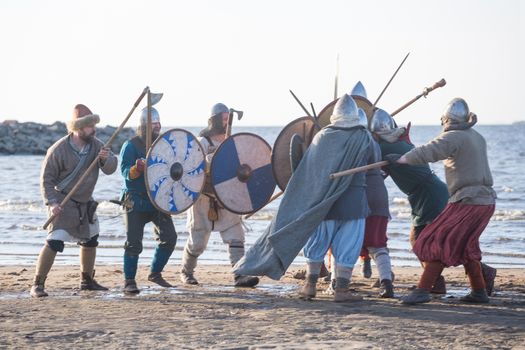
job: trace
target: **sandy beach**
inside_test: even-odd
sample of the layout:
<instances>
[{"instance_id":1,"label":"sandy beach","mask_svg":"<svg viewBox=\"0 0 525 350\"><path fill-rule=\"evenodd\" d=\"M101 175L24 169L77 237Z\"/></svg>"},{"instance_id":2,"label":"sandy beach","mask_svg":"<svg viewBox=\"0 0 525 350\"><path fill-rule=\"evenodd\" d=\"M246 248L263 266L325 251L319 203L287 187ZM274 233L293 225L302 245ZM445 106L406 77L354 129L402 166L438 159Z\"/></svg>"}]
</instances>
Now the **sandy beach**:
<instances>
[{"instance_id":1,"label":"sandy beach","mask_svg":"<svg viewBox=\"0 0 525 350\"><path fill-rule=\"evenodd\" d=\"M496 292L489 305L462 305L457 299L467 291L467 282L462 268L447 269L444 274L448 282L449 294L437 297L430 303L411 307L400 305L397 299L380 299L376 297L377 290L371 287L373 279L365 279L356 274L352 287L366 299L360 302L335 304L323 291L327 286L326 282L319 284L318 298L311 301L297 299L297 291L302 282L291 277L301 266L294 266L280 282L264 278L256 289L240 289L232 287L229 266L199 266L197 272L201 285L193 287L182 286L178 280L178 266L168 266L165 277L177 285L172 289L163 289L145 281L149 269L142 265L137 279L143 293L135 297L121 293L122 266L100 266L97 271L97 280L111 289L107 292L79 292L78 287L78 266L55 266L48 277L47 287L50 297L36 300L29 297L29 290L34 271L32 266L16 266L0 267L1 284L0 291L0 348L64 349L69 348L103 348L108 349L143 348L297 349L335 347L345 349L361 348L372 349L519 349L525 346L525 272L521 269L499 269L496 284ZM396 268L396 298L403 294L417 282L420 268Z\"/></svg>"}]
</instances>

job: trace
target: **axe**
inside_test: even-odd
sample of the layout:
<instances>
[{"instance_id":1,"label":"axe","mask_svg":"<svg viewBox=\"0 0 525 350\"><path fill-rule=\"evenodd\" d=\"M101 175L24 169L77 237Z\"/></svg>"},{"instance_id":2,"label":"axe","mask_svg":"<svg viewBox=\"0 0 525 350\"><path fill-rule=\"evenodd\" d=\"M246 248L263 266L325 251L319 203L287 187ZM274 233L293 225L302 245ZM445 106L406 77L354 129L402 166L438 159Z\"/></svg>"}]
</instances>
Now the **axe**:
<instances>
[{"instance_id":1,"label":"axe","mask_svg":"<svg viewBox=\"0 0 525 350\"><path fill-rule=\"evenodd\" d=\"M242 119L243 115L243 111L236 110L232 108L230 108L229 111L228 122L226 130L226 138L230 137L231 136L234 113L238 114L237 115L237 119L240 120Z\"/></svg>"}]
</instances>

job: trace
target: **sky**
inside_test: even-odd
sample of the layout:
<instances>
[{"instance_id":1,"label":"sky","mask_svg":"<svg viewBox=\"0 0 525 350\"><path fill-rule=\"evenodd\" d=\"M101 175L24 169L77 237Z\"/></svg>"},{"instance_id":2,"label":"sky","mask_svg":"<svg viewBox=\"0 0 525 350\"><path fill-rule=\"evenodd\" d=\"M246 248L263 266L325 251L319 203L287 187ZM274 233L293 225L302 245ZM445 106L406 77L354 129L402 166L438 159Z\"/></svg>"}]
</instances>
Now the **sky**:
<instances>
[{"instance_id":1,"label":"sky","mask_svg":"<svg viewBox=\"0 0 525 350\"><path fill-rule=\"evenodd\" d=\"M525 6L521 0L489 1L483 0L399 1L386 0L354 1L217 0L169 1L153 0L55 1L1 0L0 5L0 121L7 119L45 123L69 120L74 105L82 103L101 116L101 124L119 125L145 86L149 86L153 92L163 92L164 96L157 106L163 125L178 126L205 126L212 104L223 102L229 107L244 111L244 118L236 124L244 126L283 125L305 114L289 94L289 88L306 104L313 103L318 112L333 99L337 56L339 55L339 95L350 91L357 81L362 81L373 103L405 55L410 52L409 57L377 105L390 113L443 77L447 80L446 86L421 99L396 116L397 123L438 124L440 116L448 101L455 97L464 97L481 124L505 124L525 119L524 106ZM127 124L138 125L138 109Z\"/></svg>"}]
</instances>

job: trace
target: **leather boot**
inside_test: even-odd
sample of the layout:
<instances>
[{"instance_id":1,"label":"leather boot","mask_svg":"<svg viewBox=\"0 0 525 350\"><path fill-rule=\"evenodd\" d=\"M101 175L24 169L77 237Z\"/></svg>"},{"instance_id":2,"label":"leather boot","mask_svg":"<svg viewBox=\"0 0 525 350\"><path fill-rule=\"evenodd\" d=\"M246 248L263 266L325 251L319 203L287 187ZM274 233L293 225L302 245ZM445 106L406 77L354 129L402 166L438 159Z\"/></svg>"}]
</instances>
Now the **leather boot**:
<instances>
[{"instance_id":1,"label":"leather boot","mask_svg":"<svg viewBox=\"0 0 525 350\"><path fill-rule=\"evenodd\" d=\"M82 272L81 275L80 290L101 291L106 291L109 289L97 283L95 279L94 280L95 271L92 272L94 273L90 276L88 273Z\"/></svg>"},{"instance_id":2,"label":"leather boot","mask_svg":"<svg viewBox=\"0 0 525 350\"><path fill-rule=\"evenodd\" d=\"M250 288L251 287L255 287L259 282L259 277L235 275L234 278L235 284L234 282L235 287L246 287Z\"/></svg>"},{"instance_id":3,"label":"leather boot","mask_svg":"<svg viewBox=\"0 0 525 350\"><path fill-rule=\"evenodd\" d=\"M305 284L303 286L299 293L300 298L309 300L310 299L315 298L317 289L316 288L316 283L307 279Z\"/></svg>"},{"instance_id":4,"label":"leather boot","mask_svg":"<svg viewBox=\"0 0 525 350\"><path fill-rule=\"evenodd\" d=\"M44 277L36 275L34 278L34 282L32 287L30 291L30 295L35 298L45 297L49 294L45 292L44 287L46 277Z\"/></svg>"},{"instance_id":5,"label":"leather boot","mask_svg":"<svg viewBox=\"0 0 525 350\"><path fill-rule=\"evenodd\" d=\"M334 302L350 302L359 301L363 300L363 297L353 293L348 289L342 288L336 288L334 292L334 296L333 298Z\"/></svg>"},{"instance_id":6,"label":"leather boot","mask_svg":"<svg viewBox=\"0 0 525 350\"><path fill-rule=\"evenodd\" d=\"M391 280L385 279L381 281L380 287L380 291L379 296L382 298L393 298L394 296L394 288Z\"/></svg>"},{"instance_id":7,"label":"leather boot","mask_svg":"<svg viewBox=\"0 0 525 350\"><path fill-rule=\"evenodd\" d=\"M489 298L485 289L480 289L478 290L473 290L468 294L465 296L460 298L460 301L464 302L473 303L489 303Z\"/></svg>"},{"instance_id":8,"label":"leather boot","mask_svg":"<svg viewBox=\"0 0 525 350\"><path fill-rule=\"evenodd\" d=\"M125 281L125 285L123 290L125 294L136 294L140 293L140 291L137 286L135 279L126 279Z\"/></svg>"},{"instance_id":9,"label":"leather boot","mask_svg":"<svg viewBox=\"0 0 525 350\"><path fill-rule=\"evenodd\" d=\"M180 274L180 278L182 283L192 285L196 285L198 284L198 280L194 277L193 273L189 273L187 272L183 269Z\"/></svg>"},{"instance_id":10,"label":"leather boot","mask_svg":"<svg viewBox=\"0 0 525 350\"><path fill-rule=\"evenodd\" d=\"M413 305L422 303L426 303L432 300L431 295L429 291L425 289L419 288L415 288L410 294L405 296L401 298L401 302L404 304Z\"/></svg>"},{"instance_id":11,"label":"leather boot","mask_svg":"<svg viewBox=\"0 0 525 350\"><path fill-rule=\"evenodd\" d=\"M371 260L368 256L368 258L363 259L362 272L362 276L365 278L371 278L372 274Z\"/></svg>"},{"instance_id":12,"label":"leather boot","mask_svg":"<svg viewBox=\"0 0 525 350\"><path fill-rule=\"evenodd\" d=\"M155 283L161 286L166 288L170 288L175 287L172 285L163 278L161 272L151 272L148 277L148 281Z\"/></svg>"}]
</instances>

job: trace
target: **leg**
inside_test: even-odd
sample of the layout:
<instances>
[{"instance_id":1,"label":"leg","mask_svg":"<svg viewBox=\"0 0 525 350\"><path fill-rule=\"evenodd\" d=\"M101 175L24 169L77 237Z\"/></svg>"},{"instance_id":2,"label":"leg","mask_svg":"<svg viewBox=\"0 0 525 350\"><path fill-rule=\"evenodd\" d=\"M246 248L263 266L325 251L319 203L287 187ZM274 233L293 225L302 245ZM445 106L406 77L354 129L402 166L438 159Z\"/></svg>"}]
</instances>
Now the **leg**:
<instances>
[{"instance_id":1,"label":"leg","mask_svg":"<svg viewBox=\"0 0 525 350\"><path fill-rule=\"evenodd\" d=\"M471 292L460 300L464 302L477 303L488 303L489 299L486 290L485 280L484 280L481 267L481 263L478 261L472 260L463 265L468 276L471 288Z\"/></svg>"},{"instance_id":2,"label":"leg","mask_svg":"<svg viewBox=\"0 0 525 350\"><path fill-rule=\"evenodd\" d=\"M244 256L245 252L244 244L245 240L245 234L241 222L232 227L220 232L222 238L224 243L228 244L228 248L230 261L231 265L233 266ZM234 275L234 281L236 287L252 287L256 286L259 282L259 278L251 276Z\"/></svg>"},{"instance_id":3,"label":"leg","mask_svg":"<svg viewBox=\"0 0 525 350\"><path fill-rule=\"evenodd\" d=\"M155 251L148 280L166 288L172 287L172 285L163 279L162 274L161 274L171 255L176 246L177 236L171 216L160 212L153 213L153 222L156 241L159 243Z\"/></svg>"},{"instance_id":4,"label":"leg","mask_svg":"<svg viewBox=\"0 0 525 350\"><path fill-rule=\"evenodd\" d=\"M368 249L373 258L375 263L378 270L379 277L380 283L380 297L387 298L392 298L394 295L394 291L392 281L392 273L391 260L389 255L389 251L387 247L375 248L377 247L369 247Z\"/></svg>"},{"instance_id":5,"label":"leg","mask_svg":"<svg viewBox=\"0 0 525 350\"><path fill-rule=\"evenodd\" d=\"M354 266L359 256L363 244L365 227L365 218L361 219L346 221L342 221L337 229L333 239L332 248L335 259L336 275L336 282L334 296L334 302L340 302L362 300L362 297L353 294L348 290Z\"/></svg>"},{"instance_id":6,"label":"leg","mask_svg":"<svg viewBox=\"0 0 525 350\"><path fill-rule=\"evenodd\" d=\"M99 284L94 280L94 276L95 272L94 267L96 255L96 248L98 245L98 239L99 235L97 234L88 241L79 243L80 247L80 257L81 277L80 290L108 290L108 288L104 287Z\"/></svg>"},{"instance_id":7,"label":"leg","mask_svg":"<svg viewBox=\"0 0 525 350\"><path fill-rule=\"evenodd\" d=\"M306 282L299 294L302 297L308 299L315 297L316 293L316 285L324 258L328 251L331 245L336 226L336 220L326 220L321 222L314 233L310 238L303 249L304 255L307 260L307 265Z\"/></svg>"},{"instance_id":8,"label":"leg","mask_svg":"<svg viewBox=\"0 0 525 350\"><path fill-rule=\"evenodd\" d=\"M62 252L64 248L64 242L57 240L47 240L45 244L40 252L37 263L36 268L35 274L34 283L31 289L30 293L32 297L44 297L49 295L45 291L44 287L46 278L54 262L57 252Z\"/></svg>"},{"instance_id":9,"label":"leg","mask_svg":"<svg viewBox=\"0 0 525 350\"><path fill-rule=\"evenodd\" d=\"M431 262L425 262L424 266L424 270L419 282L418 287L409 294L401 299L403 304L412 304L425 303L430 301L431 299L430 293L434 284L437 279L441 274L444 268L444 266L441 262L437 261L433 261Z\"/></svg>"},{"instance_id":10,"label":"leg","mask_svg":"<svg viewBox=\"0 0 525 350\"><path fill-rule=\"evenodd\" d=\"M196 229L189 227L189 235L184 249L182 258L181 281L186 284L196 285L198 282L194 276L194 271L196 266L198 257L204 252L208 243L211 232L211 229Z\"/></svg>"},{"instance_id":11,"label":"leg","mask_svg":"<svg viewBox=\"0 0 525 350\"><path fill-rule=\"evenodd\" d=\"M125 283L124 292L128 294L135 294L141 292L137 287L135 279L138 265L139 256L143 248L142 243L145 224L150 221L146 212L138 212L133 210L125 213L125 223L127 239L125 243L124 262L124 268Z\"/></svg>"},{"instance_id":12,"label":"leg","mask_svg":"<svg viewBox=\"0 0 525 350\"><path fill-rule=\"evenodd\" d=\"M443 276L441 274L435 281L431 291L432 294L446 294L446 282ZM415 244L417 239L423 230L426 226L427 225L421 225L419 226L412 226L411 229L409 239L411 245L413 248ZM425 267L424 262L420 262L423 268Z\"/></svg>"}]
</instances>

